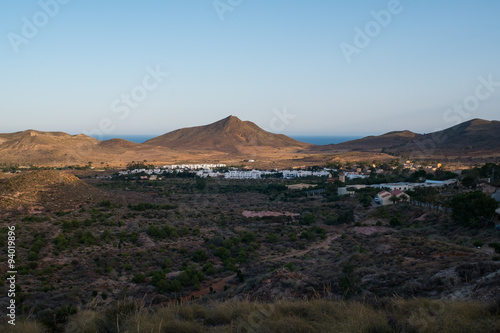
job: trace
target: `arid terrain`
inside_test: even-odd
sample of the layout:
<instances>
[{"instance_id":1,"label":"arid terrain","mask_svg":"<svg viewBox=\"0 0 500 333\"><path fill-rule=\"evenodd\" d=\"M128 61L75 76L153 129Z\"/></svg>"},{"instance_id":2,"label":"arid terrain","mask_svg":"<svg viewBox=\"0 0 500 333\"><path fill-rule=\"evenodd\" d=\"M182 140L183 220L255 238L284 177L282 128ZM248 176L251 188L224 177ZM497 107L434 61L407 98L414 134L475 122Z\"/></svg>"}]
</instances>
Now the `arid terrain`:
<instances>
[{"instance_id":1,"label":"arid terrain","mask_svg":"<svg viewBox=\"0 0 500 333\"><path fill-rule=\"evenodd\" d=\"M380 299L428 299L428 303L415 305L414 311L427 311L429 305L444 313L461 301L494 304L500 297L500 272L499 255L492 246L500 241L500 234L491 227L459 225L448 213L404 202L381 207L371 200L376 191L361 191L352 196L330 196L333 192L323 178L312 178L307 181L327 190L324 195L308 197L307 190L290 191L284 186L299 181L278 179L246 180L175 178L154 181L142 180L137 176L109 178L113 172L98 173L88 169L68 171L29 171L0 180L2 227L0 241L5 242L7 226L16 225L19 315L32 317L44 327L60 332L66 325L76 325L86 311L123 311L123 326L131 312L117 309L121 304L161 311L178 303L211 307L212 302L285 302L310 300L303 307L313 306L315 300L363 302L367 312ZM401 324L408 328L439 321L416 313L416 323L382 316L381 325L395 331ZM86 318L90 325L113 331L118 325ZM217 330L217 320L204 313L203 329ZM468 190L456 185L440 191L443 197ZM492 312L491 327L500 328L500 312ZM242 318L236 315L232 320L221 319L221 325L241 323ZM0 288L3 295L7 293L4 285ZM237 308L246 303L234 303Z\"/></svg>"},{"instance_id":2,"label":"arid terrain","mask_svg":"<svg viewBox=\"0 0 500 333\"><path fill-rule=\"evenodd\" d=\"M15 297L22 332L98 332L145 331L134 327L142 325L149 330L189 332L220 331L264 331L281 332L280 327L293 327L294 331L312 332L337 326L337 330L370 332L433 331L432 324L449 333L458 319L467 331L500 331L500 235L494 224L498 224L498 202L492 196L500 184L498 121L473 120L444 131L428 157L407 161L429 136L404 131L333 145L315 146L261 130L255 125L232 116L206 126L177 130L139 145L119 139L101 141L82 135L29 131L0 135L0 217L0 244L6 245L10 227L15 226L17 275ZM311 173L307 177L287 179L280 170L258 179L231 179L223 176L227 171L244 172L250 168L277 169L285 167ZM206 177L184 167L179 170L158 169L166 163L218 162L221 173ZM392 204L380 205L375 199L382 188L412 184L403 200L392 191ZM369 312L365 322L355 321L351 311ZM246 322L257 310L262 319L257 326ZM330 312L318 320L318 307L330 308ZM285 185L310 184L293 191ZM7 295L8 283L1 284L0 294ZM7 275L8 265L1 265L0 272ZM281 309L266 314L264 307ZM313 170L323 170L323 176L313 175ZM467 159L446 159L457 154Z\"/></svg>"},{"instance_id":3,"label":"arid terrain","mask_svg":"<svg viewBox=\"0 0 500 333\"><path fill-rule=\"evenodd\" d=\"M147 161L156 165L196 163L222 163L259 168L274 168L297 167L321 164L334 161L368 161L379 160L388 161L396 158L426 161L437 161L451 165L483 163L496 161L500 156L500 122L477 119L465 122L442 131L423 135L407 131L392 132L379 136L372 136L335 145L314 145L300 142L281 134L274 134L263 130L250 121L242 121L233 115L208 125L176 130L139 144L120 139L101 141L82 134L72 135L60 132L43 132L32 130L8 134L0 134L0 164L8 165L65 166L72 165L105 167L124 167L131 161ZM255 161L248 165L249 160Z\"/></svg>"}]
</instances>

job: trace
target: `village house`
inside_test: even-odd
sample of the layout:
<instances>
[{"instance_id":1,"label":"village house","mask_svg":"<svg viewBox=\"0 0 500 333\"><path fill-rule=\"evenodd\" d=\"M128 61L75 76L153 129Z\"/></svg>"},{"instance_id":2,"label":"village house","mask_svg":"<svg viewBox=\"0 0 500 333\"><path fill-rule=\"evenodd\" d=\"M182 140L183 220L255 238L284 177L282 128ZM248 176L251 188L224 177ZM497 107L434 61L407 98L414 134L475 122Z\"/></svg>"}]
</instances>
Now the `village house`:
<instances>
[{"instance_id":1,"label":"village house","mask_svg":"<svg viewBox=\"0 0 500 333\"><path fill-rule=\"evenodd\" d=\"M391 191L396 190L404 191L412 189L413 186L411 184L402 182L398 182L400 183L391 183L381 184L381 187L388 188L390 192Z\"/></svg>"},{"instance_id":2,"label":"village house","mask_svg":"<svg viewBox=\"0 0 500 333\"><path fill-rule=\"evenodd\" d=\"M287 190L302 190L306 188L312 188L318 186L317 184L307 184L302 183L298 184L287 185L285 186L289 189Z\"/></svg>"},{"instance_id":3,"label":"village house","mask_svg":"<svg viewBox=\"0 0 500 333\"><path fill-rule=\"evenodd\" d=\"M478 185L478 188L484 193L490 195L496 192L497 191L497 187L491 185L486 183L482 183Z\"/></svg>"},{"instance_id":4,"label":"village house","mask_svg":"<svg viewBox=\"0 0 500 333\"><path fill-rule=\"evenodd\" d=\"M396 189L390 192L384 190L378 193L375 197L375 201L380 204L382 205L386 205L393 204L393 201L390 199L394 196L400 200L401 201L409 201L410 197L404 192L398 189Z\"/></svg>"},{"instance_id":5,"label":"village house","mask_svg":"<svg viewBox=\"0 0 500 333\"><path fill-rule=\"evenodd\" d=\"M361 174L358 172L345 172L345 177L348 179L366 178L367 178L370 176L368 175Z\"/></svg>"}]
</instances>

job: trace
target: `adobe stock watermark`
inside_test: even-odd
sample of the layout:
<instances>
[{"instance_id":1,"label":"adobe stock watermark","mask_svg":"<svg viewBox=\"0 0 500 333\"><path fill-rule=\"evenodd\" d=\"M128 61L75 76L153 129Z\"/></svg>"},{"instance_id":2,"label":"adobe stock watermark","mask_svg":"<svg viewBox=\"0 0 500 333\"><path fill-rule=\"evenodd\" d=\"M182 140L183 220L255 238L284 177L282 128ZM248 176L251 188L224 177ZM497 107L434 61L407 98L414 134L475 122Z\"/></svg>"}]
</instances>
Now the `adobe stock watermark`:
<instances>
[{"instance_id":1,"label":"adobe stock watermark","mask_svg":"<svg viewBox=\"0 0 500 333\"><path fill-rule=\"evenodd\" d=\"M283 131L287 127L292 123L290 122L298 116L288 112L286 106L280 110L276 109L276 108L272 110L272 115L269 120L268 127L262 127L262 129L268 132L275 133L279 133ZM257 140L251 140L247 152L248 158L254 160L261 156L262 151L260 145Z\"/></svg>"},{"instance_id":2,"label":"adobe stock watermark","mask_svg":"<svg viewBox=\"0 0 500 333\"><path fill-rule=\"evenodd\" d=\"M212 4L213 4L215 10L221 22L225 20L225 15L227 12L231 12L243 2L243 0L214 0Z\"/></svg>"},{"instance_id":3,"label":"adobe stock watermark","mask_svg":"<svg viewBox=\"0 0 500 333\"><path fill-rule=\"evenodd\" d=\"M269 128L263 128L267 131L276 133L277 132L281 132L292 122L290 121L294 119L298 116L295 114L288 113L286 105L282 110L274 109L272 111L274 115L270 120L269 123Z\"/></svg>"},{"instance_id":4,"label":"adobe stock watermark","mask_svg":"<svg viewBox=\"0 0 500 333\"><path fill-rule=\"evenodd\" d=\"M444 304L440 301L432 301L428 308L424 308L420 307L417 312L412 312L408 320L411 328L415 329L419 332L424 332L429 330L429 328L434 327L438 319L444 314L445 310Z\"/></svg>"},{"instance_id":5,"label":"adobe stock watermark","mask_svg":"<svg viewBox=\"0 0 500 333\"><path fill-rule=\"evenodd\" d=\"M62 5L68 4L72 0L40 0L38 3L40 10L34 13L31 18L25 17L21 17L22 25L20 33L8 32L7 37L14 52L19 54L21 45L28 44L30 40L36 37L41 29L45 27L50 21L53 18L59 13Z\"/></svg>"},{"instance_id":6,"label":"adobe stock watermark","mask_svg":"<svg viewBox=\"0 0 500 333\"><path fill-rule=\"evenodd\" d=\"M354 55L359 55L363 49L365 49L371 42L375 38L380 35L383 29L389 26L394 16L398 15L404 10L399 0L390 0L387 5L387 8L378 11L372 10L370 13L373 18L364 25L363 29L357 26L354 27L354 35L352 43L349 43L342 41L339 46L346 61L350 64Z\"/></svg>"},{"instance_id":7,"label":"adobe stock watermark","mask_svg":"<svg viewBox=\"0 0 500 333\"><path fill-rule=\"evenodd\" d=\"M145 69L147 73L143 78L140 84L133 87L130 92L121 94L120 97L112 101L110 107L112 113L116 114L117 119L113 119L109 117L102 118L95 129L90 130L84 130L83 134L96 137L97 139L102 140L104 135L112 133L115 129L117 120L123 121L129 117L132 110L137 109L141 103L149 96L149 93L157 89L164 80L168 77L169 73L162 71L159 64L155 68L148 66Z\"/></svg>"},{"instance_id":8,"label":"adobe stock watermark","mask_svg":"<svg viewBox=\"0 0 500 333\"><path fill-rule=\"evenodd\" d=\"M482 101L488 100L496 90L496 88L500 87L500 81L493 81L493 75L490 73L486 79L482 76L478 77L479 84L475 87L474 93L468 96L460 103L455 103L453 107L446 110L443 115L443 120L448 123L455 122L455 124L461 123L470 116L472 112L476 111L479 107Z\"/></svg>"},{"instance_id":9,"label":"adobe stock watermark","mask_svg":"<svg viewBox=\"0 0 500 333\"><path fill-rule=\"evenodd\" d=\"M242 320L237 327L236 333L243 333L258 332L263 331L262 327L266 318L270 318L273 314L275 312L275 308L274 304L268 304L268 309L265 309L266 305L258 305L256 310L252 311L245 320Z\"/></svg>"},{"instance_id":10,"label":"adobe stock watermark","mask_svg":"<svg viewBox=\"0 0 500 333\"><path fill-rule=\"evenodd\" d=\"M453 123L451 126L461 123L467 119L480 107L481 103L490 98L497 90L500 86L500 81L494 81L493 75L489 74L486 78L482 76L478 77L479 82L474 89L474 93L465 97L462 102L453 104L453 106L445 110L443 114L443 120L448 123ZM421 141L417 141L416 143L419 148L417 155L421 158L431 155L435 151L436 147L447 139L447 135L436 130L431 136L431 137Z\"/></svg>"}]
</instances>

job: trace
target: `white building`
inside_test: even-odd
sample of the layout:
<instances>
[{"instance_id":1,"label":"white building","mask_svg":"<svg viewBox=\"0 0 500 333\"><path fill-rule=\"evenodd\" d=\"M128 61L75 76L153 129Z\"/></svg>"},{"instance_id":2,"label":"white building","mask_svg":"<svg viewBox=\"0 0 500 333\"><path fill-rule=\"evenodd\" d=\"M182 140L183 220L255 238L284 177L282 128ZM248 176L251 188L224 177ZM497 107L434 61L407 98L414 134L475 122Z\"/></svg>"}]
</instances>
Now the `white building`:
<instances>
[{"instance_id":1,"label":"white building","mask_svg":"<svg viewBox=\"0 0 500 333\"><path fill-rule=\"evenodd\" d=\"M387 205L392 204L394 203L390 200L393 195L401 200L408 201L410 200L410 198L407 194L400 190L396 189L390 192L384 190L378 193L375 197L375 201L382 205Z\"/></svg>"},{"instance_id":2,"label":"white building","mask_svg":"<svg viewBox=\"0 0 500 333\"><path fill-rule=\"evenodd\" d=\"M355 172L345 172L345 177L348 179L368 178L369 176L370 175L359 174L361 173Z\"/></svg>"}]
</instances>

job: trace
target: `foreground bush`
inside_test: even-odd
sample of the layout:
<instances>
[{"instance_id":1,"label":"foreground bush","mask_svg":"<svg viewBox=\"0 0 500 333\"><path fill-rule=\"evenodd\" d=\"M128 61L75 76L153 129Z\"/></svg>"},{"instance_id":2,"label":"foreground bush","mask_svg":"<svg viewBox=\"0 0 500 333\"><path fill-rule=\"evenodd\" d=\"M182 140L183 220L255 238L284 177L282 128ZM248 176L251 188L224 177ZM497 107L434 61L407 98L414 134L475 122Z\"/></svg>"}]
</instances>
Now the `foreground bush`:
<instances>
[{"instance_id":1,"label":"foreground bush","mask_svg":"<svg viewBox=\"0 0 500 333\"><path fill-rule=\"evenodd\" d=\"M399 299L376 299L359 302L317 300L307 301L278 301L274 303L259 303L246 301L213 303L204 305L194 303L177 305L172 304L155 310L145 307L139 302L121 303L105 311L81 310L69 317L67 323L57 330L63 332L213 332L500 332L500 304L488 305L475 302L449 302L426 299L403 300ZM4 324L0 327L1 332L48 332L47 328L33 320L18 321L15 327Z\"/></svg>"}]
</instances>

